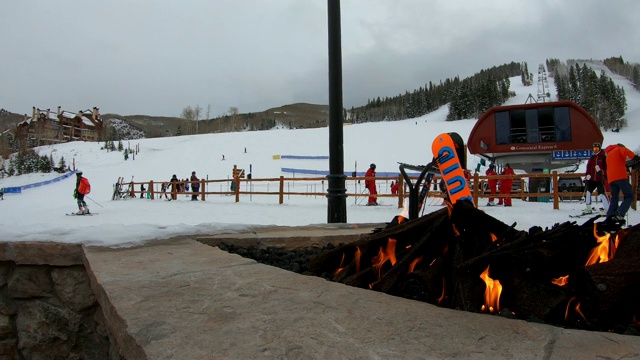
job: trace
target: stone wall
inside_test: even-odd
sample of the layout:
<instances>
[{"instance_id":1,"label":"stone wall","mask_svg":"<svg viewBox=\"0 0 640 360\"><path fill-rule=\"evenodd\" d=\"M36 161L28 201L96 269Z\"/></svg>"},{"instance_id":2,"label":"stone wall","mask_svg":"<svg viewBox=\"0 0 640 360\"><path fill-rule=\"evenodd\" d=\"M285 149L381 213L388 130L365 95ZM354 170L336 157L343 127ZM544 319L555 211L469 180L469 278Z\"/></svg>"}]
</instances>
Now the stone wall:
<instances>
[{"instance_id":1,"label":"stone wall","mask_svg":"<svg viewBox=\"0 0 640 360\"><path fill-rule=\"evenodd\" d=\"M89 278L84 267L81 245L33 242L34 243L0 243L0 359L120 359L117 350L111 345L110 336L102 311L91 288Z\"/></svg>"}]
</instances>

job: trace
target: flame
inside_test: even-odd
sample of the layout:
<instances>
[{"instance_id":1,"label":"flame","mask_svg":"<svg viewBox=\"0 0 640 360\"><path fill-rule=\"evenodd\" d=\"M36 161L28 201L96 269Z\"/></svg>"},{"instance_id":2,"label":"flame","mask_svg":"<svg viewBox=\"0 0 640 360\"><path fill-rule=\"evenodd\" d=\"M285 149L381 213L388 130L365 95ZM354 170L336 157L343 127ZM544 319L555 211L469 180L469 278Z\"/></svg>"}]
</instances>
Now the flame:
<instances>
[{"instance_id":1,"label":"flame","mask_svg":"<svg viewBox=\"0 0 640 360\"><path fill-rule=\"evenodd\" d=\"M567 304L567 307L565 313L565 322L568 318L569 310L570 310L572 302L576 301L577 302L573 309L582 317L582 319L586 321L586 318L580 309L580 303L575 296L571 298L570 298Z\"/></svg>"},{"instance_id":2,"label":"flame","mask_svg":"<svg viewBox=\"0 0 640 360\"><path fill-rule=\"evenodd\" d=\"M494 280L489 277L489 265L484 272L479 277L484 280L486 284L485 297L485 305L482 306L481 310L485 312L485 309L492 313L500 310L499 305L499 300L502 290L502 286L498 280Z\"/></svg>"},{"instance_id":3,"label":"flame","mask_svg":"<svg viewBox=\"0 0 640 360\"><path fill-rule=\"evenodd\" d=\"M339 266L333 274L335 276L341 272L344 268L345 254L343 253L340 265Z\"/></svg>"},{"instance_id":4,"label":"flame","mask_svg":"<svg viewBox=\"0 0 640 360\"><path fill-rule=\"evenodd\" d=\"M357 249L354 255L355 256L356 266L356 273L359 273L360 271L360 267L361 251L358 246L357 248L356 246L356 250Z\"/></svg>"},{"instance_id":5,"label":"flame","mask_svg":"<svg viewBox=\"0 0 640 360\"><path fill-rule=\"evenodd\" d=\"M409 266L408 271L408 273L412 273L414 270L416 265L423 260L423 257L421 256L419 257L414 259Z\"/></svg>"},{"instance_id":6,"label":"flame","mask_svg":"<svg viewBox=\"0 0 640 360\"><path fill-rule=\"evenodd\" d=\"M587 261L585 265L587 266L592 265L598 263L603 263L608 261L613 258L618 245L618 238L616 233L614 240L610 239L610 234L608 233L602 236L597 235L596 226L594 223L594 237L596 238L598 245L592 249L590 253Z\"/></svg>"},{"instance_id":7,"label":"flame","mask_svg":"<svg viewBox=\"0 0 640 360\"><path fill-rule=\"evenodd\" d=\"M445 298L446 300L446 279L447 278L443 277L442 282L442 293L441 297L437 299L437 304L439 305Z\"/></svg>"},{"instance_id":8,"label":"flame","mask_svg":"<svg viewBox=\"0 0 640 360\"><path fill-rule=\"evenodd\" d=\"M400 215L399 215L397 219L399 225L400 224L403 222L404 222L405 218L404 216Z\"/></svg>"},{"instance_id":9,"label":"flame","mask_svg":"<svg viewBox=\"0 0 640 360\"><path fill-rule=\"evenodd\" d=\"M386 249L380 248L377 256L372 259L372 268L378 272L378 279L382 278L381 277L381 271L383 264L387 261L391 262L392 267L396 262L395 251L396 239L389 238L387 242Z\"/></svg>"},{"instance_id":10,"label":"flame","mask_svg":"<svg viewBox=\"0 0 640 360\"><path fill-rule=\"evenodd\" d=\"M457 235L461 235L460 234L455 225L455 224L452 223L452 227L454 232L454 235L459 236Z\"/></svg>"},{"instance_id":11,"label":"flame","mask_svg":"<svg viewBox=\"0 0 640 360\"><path fill-rule=\"evenodd\" d=\"M558 285L562 287L566 287L568 285L568 281L569 277L568 275L560 277L554 279L551 281L553 284Z\"/></svg>"},{"instance_id":12,"label":"flame","mask_svg":"<svg viewBox=\"0 0 640 360\"><path fill-rule=\"evenodd\" d=\"M497 236L495 234L491 233L490 232L490 236L493 243L494 242L497 240Z\"/></svg>"}]
</instances>

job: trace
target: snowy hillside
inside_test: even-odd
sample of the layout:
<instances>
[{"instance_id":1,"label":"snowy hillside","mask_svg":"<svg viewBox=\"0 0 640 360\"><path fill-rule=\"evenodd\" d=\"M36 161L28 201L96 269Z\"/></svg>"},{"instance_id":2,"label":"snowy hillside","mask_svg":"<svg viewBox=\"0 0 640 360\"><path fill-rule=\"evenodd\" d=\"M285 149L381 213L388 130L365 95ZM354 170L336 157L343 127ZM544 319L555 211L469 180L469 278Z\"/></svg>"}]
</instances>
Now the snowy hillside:
<instances>
[{"instance_id":1,"label":"snowy hillside","mask_svg":"<svg viewBox=\"0 0 640 360\"><path fill-rule=\"evenodd\" d=\"M89 207L100 215L82 218L63 216L77 208L72 195L76 180L72 177L50 185L26 190L20 195L5 194L5 201L0 201L0 225L3 230L3 238L11 240L82 242L88 244L123 244L183 234L211 233L236 230L251 225L298 225L327 223L327 198L291 196L280 206L274 196L243 197L237 204L232 196L211 196L204 202L190 202L185 196L176 201L133 199L126 201L111 201L112 186L119 176L136 181L167 181L174 173L184 180L194 170L201 179L229 179L234 165L252 172L253 178L265 178L299 176L280 171L286 167L304 169L328 170L328 160L308 160L278 159L273 155L296 155L329 156L328 128L312 129L256 131L132 140L124 142L123 146L141 150L126 162L122 153L101 151L102 143L77 142L37 148L41 155L53 155L56 162L63 155L68 165L74 163L92 183ZM425 164L431 160L431 141L442 132L457 132L466 140L476 120L472 119L446 122L447 107L443 107L434 112L419 118L392 122L381 122L352 125L343 127L345 172L364 171L370 163L376 163L378 172L398 172L398 162ZM567 214L576 213L584 206L577 202L561 204L560 210L554 211L550 203L533 203L516 200L512 209L499 207L482 207L486 212L508 224L516 222L521 230L534 225L549 226L569 219ZM637 116L640 110L640 93L627 87L629 127L618 133L604 133L604 144L623 143L633 149L639 144L640 134ZM400 211L394 206L367 207L356 205L358 199L348 198L347 221L351 223L373 223L390 221ZM23 185L52 178L56 174L32 174L0 179L0 187ZM523 87L518 76L511 79L511 89L518 95L506 104L523 104L530 94L536 97L536 86ZM640 215L631 210L629 223L640 223ZM379 180L378 185L380 193L389 193L388 184ZM479 158L468 156L468 168L475 168ZM611 75L617 83L624 85L627 80ZM382 198L380 202L392 206L396 201ZM427 207L427 212L439 209L439 203ZM550 80L551 94L556 93ZM347 187L356 186L348 180Z\"/></svg>"}]
</instances>

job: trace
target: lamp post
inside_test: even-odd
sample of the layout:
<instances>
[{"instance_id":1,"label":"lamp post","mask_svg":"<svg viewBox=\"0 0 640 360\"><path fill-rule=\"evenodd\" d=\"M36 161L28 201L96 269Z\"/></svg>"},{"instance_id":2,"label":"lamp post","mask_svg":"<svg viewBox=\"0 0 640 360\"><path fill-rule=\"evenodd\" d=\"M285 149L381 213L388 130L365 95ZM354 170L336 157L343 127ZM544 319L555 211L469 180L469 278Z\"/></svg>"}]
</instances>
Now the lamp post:
<instances>
[{"instance_id":1,"label":"lamp post","mask_svg":"<svg viewBox=\"0 0 640 360\"><path fill-rule=\"evenodd\" d=\"M342 86L341 45L340 0L328 0L328 52L329 74L329 168L327 196L328 200L328 223L347 223L345 176L344 171L343 136L343 109Z\"/></svg>"}]
</instances>

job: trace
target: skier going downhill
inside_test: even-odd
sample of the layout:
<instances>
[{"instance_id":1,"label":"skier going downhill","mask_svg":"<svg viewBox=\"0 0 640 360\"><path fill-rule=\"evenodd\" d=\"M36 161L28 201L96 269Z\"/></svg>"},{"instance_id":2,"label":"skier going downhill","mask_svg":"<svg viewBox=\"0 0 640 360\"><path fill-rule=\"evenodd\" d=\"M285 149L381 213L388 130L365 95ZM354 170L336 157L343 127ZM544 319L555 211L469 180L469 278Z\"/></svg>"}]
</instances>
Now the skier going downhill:
<instances>
[{"instance_id":1,"label":"skier going downhill","mask_svg":"<svg viewBox=\"0 0 640 360\"><path fill-rule=\"evenodd\" d=\"M79 210L75 215L81 215L90 214L89 210L86 203L84 199L85 195L89 194L91 189L88 179L82 176L83 172L77 169L76 173L77 179L76 186L73 197L77 200Z\"/></svg>"}]
</instances>

